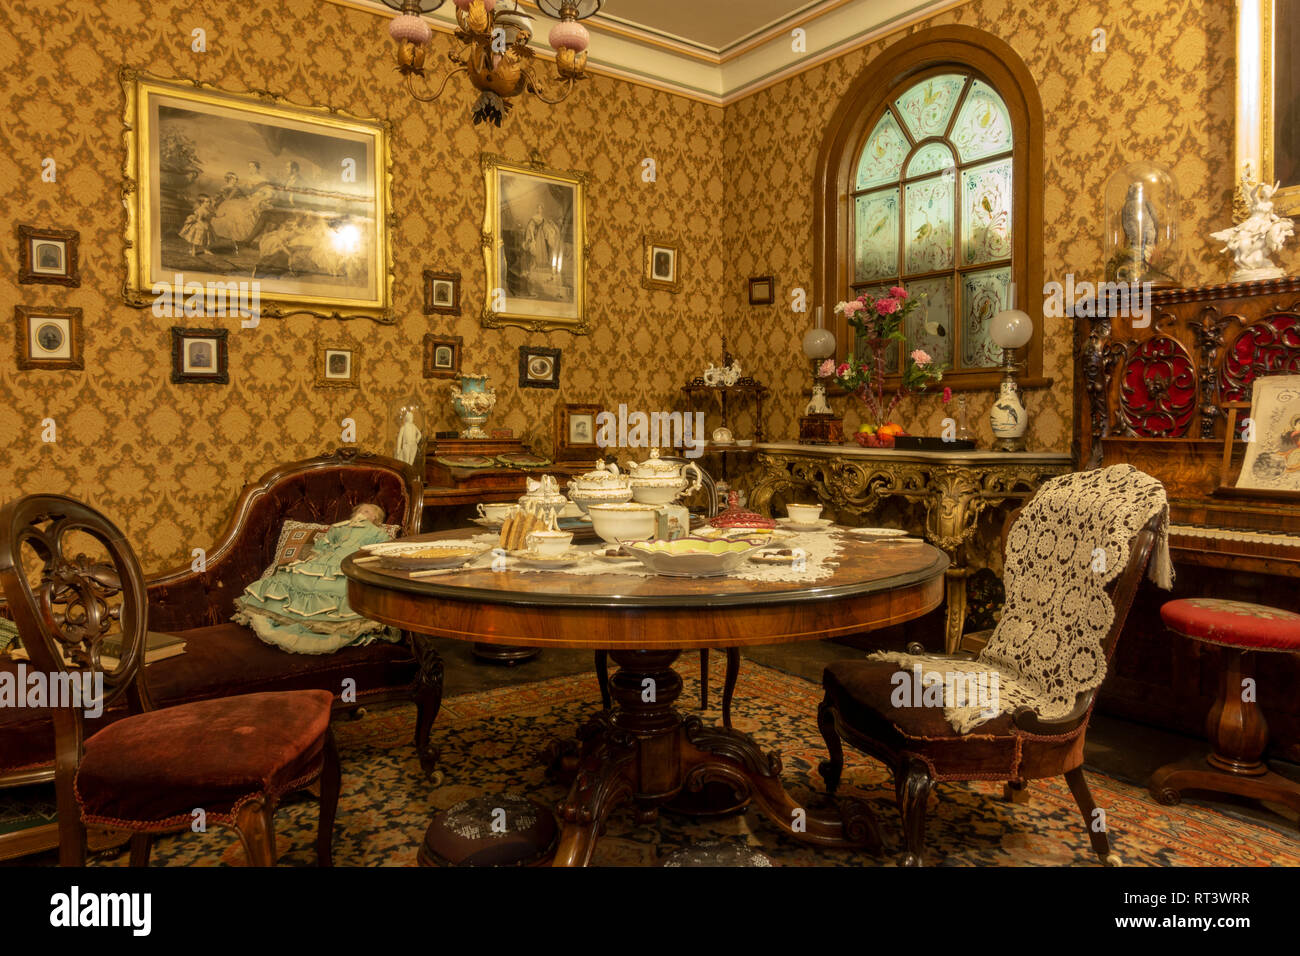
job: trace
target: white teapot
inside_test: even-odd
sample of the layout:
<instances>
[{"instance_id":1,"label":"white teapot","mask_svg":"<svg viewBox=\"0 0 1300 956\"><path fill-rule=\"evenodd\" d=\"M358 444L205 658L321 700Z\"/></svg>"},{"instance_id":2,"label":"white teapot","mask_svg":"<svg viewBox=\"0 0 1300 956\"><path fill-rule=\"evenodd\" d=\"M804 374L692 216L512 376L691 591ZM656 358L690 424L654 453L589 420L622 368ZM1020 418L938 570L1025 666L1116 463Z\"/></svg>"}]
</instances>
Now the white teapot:
<instances>
[{"instance_id":1,"label":"white teapot","mask_svg":"<svg viewBox=\"0 0 1300 956\"><path fill-rule=\"evenodd\" d=\"M620 474L617 464L597 461L595 470L572 479L568 482L568 496L584 513L588 513L588 507L595 503L625 503L632 499L632 490L626 476Z\"/></svg>"},{"instance_id":2,"label":"white teapot","mask_svg":"<svg viewBox=\"0 0 1300 956\"><path fill-rule=\"evenodd\" d=\"M703 480L701 471L693 462L682 465L661 459L657 448L652 450L650 457L643 462L633 462L628 465L632 495L635 501L646 504L659 505L669 504L681 495L692 493L700 488ZM688 478L689 472L694 472L694 482Z\"/></svg>"}]
</instances>

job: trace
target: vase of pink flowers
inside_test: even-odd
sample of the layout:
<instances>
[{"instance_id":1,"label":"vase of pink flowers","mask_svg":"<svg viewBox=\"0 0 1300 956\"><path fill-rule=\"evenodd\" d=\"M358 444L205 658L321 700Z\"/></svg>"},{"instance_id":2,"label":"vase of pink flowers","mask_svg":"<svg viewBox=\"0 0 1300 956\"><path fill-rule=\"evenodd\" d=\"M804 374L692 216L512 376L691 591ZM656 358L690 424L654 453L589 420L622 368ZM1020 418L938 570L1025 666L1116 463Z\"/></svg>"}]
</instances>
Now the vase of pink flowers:
<instances>
[{"instance_id":1,"label":"vase of pink flowers","mask_svg":"<svg viewBox=\"0 0 1300 956\"><path fill-rule=\"evenodd\" d=\"M864 361L857 362L846 360L837 364L833 359L826 359L818 369L818 377L832 379L863 402L866 427L874 434L889 426L892 413L904 397L925 390L928 386L941 380L943 371L923 349L916 349L904 358L902 372L897 387L886 393L886 366L890 353L904 340L903 327L905 319L919 304L902 286L894 286L884 295L875 298L865 293L854 299L836 304L834 311L844 316L856 333Z\"/></svg>"}]
</instances>

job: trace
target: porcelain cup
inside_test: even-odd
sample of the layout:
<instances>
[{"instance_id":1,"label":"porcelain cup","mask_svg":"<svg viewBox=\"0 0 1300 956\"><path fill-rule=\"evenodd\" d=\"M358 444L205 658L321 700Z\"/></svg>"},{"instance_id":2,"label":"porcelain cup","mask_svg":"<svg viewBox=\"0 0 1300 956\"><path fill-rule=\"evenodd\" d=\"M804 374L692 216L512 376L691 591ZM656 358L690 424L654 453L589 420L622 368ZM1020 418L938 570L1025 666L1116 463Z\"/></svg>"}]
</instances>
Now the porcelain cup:
<instances>
[{"instance_id":1,"label":"porcelain cup","mask_svg":"<svg viewBox=\"0 0 1300 956\"><path fill-rule=\"evenodd\" d=\"M823 508L820 504L813 505L801 504L789 504L786 508L789 519L800 524L813 524L820 518Z\"/></svg>"},{"instance_id":2,"label":"porcelain cup","mask_svg":"<svg viewBox=\"0 0 1300 956\"><path fill-rule=\"evenodd\" d=\"M526 542L529 549L534 551L541 555L557 555L562 554L570 548L574 535L570 532L545 530L533 532L527 535Z\"/></svg>"},{"instance_id":3,"label":"porcelain cup","mask_svg":"<svg viewBox=\"0 0 1300 956\"><path fill-rule=\"evenodd\" d=\"M517 505L511 502L504 503L479 503L477 507L477 511L480 517L490 521L503 521L507 518L509 514Z\"/></svg>"}]
</instances>

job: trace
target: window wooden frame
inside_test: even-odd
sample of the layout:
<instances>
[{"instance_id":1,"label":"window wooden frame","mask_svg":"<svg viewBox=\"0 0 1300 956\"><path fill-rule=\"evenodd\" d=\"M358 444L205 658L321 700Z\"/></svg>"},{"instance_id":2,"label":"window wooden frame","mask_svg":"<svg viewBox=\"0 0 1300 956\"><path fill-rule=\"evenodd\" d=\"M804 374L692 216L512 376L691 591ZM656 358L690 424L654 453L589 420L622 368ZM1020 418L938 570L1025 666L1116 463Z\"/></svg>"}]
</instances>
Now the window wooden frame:
<instances>
[{"instance_id":1,"label":"window wooden frame","mask_svg":"<svg viewBox=\"0 0 1300 956\"><path fill-rule=\"evenodd\" d=\"M1043 375L1043 323L1041 290L1043 286L1043 109L1034 79L1016 51L999 38L968 26L950 26L923 30L892 45L866 67L851 84L829 122L818 157L814 185L814 302L824 309L828 326L836 336L837 356L850 354L852 331L843 317L832 314L835 303L847 297L853 280L850 270L853 190L858 155L887 106L912 83L941 71L964 72L991 85L1003 99L1012 127L1013 194L1012 277L1016 287L1016 307L1029 313L1034 322L1034 336L1016 358L1027 366L1019 384L1031 388L1051 384ZM1003 374L998 368L945 372L943 384L957 390L997 388ZM886 380L897 384L897 374Z\"/></svg>"}]
</instances>

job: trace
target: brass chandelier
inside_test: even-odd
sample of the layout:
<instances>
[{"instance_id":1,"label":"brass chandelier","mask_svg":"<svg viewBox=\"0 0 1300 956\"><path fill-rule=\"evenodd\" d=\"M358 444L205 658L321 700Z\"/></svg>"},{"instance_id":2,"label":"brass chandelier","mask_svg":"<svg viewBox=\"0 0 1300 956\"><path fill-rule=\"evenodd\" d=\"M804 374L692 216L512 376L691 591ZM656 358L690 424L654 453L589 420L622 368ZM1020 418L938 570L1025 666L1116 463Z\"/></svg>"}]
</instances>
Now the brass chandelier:
<instances>
[{"instance_id":1,"label":"brass chandelier","mask_svg":"<svg viewBox=\"0 0 1300 956\"><path fill-rule=\"evenodd\" d=\"M555 53L557 79L554 92L537 74L536 56L529 44L533 36L532 18L519 10L516 0L455 0L457 27L454 38L462 45L448 54L451 65L434 92L420 92L416 79L426 80L425 61L433 31L421 16L437 10L446 0L382 0L400 14L390 23L389 34L399 43L397 65L411 97L428 103L440 97L451 77L463 72L480 92L472 113L475 125L488 120L499 127L512 106L510 100L527 91L548 104L559 103L569 95L578 80L584 79L589 33L581 22L599 11L605 0L535 0L541 12L558 21L547 37Z\"/></svg>"}]
</instances>

